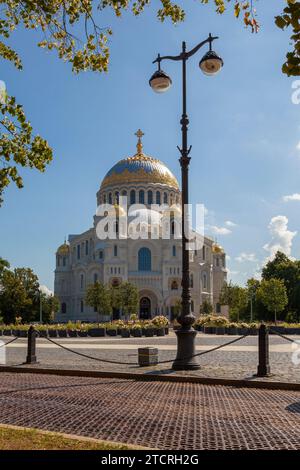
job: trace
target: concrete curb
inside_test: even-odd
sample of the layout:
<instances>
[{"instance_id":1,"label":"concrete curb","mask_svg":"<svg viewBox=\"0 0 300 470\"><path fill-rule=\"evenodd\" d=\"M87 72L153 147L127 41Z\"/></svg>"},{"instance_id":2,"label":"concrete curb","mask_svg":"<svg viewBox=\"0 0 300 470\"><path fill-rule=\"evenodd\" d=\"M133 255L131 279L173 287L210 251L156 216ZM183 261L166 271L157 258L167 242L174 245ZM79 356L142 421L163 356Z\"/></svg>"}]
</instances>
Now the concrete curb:
<instances>
[{"instance_id":1,"label":"concrete curb","mask_svg":"<svg viewBox=\"0 0 300 470\"><path fill-rule=\"evenodd\" d=\"M52 375L80 377L105 378L115 378L129 380L152 381L158 381L190 383L210 385L218 385L238 387L279 390L285 390L300 391L300 383L293 383L257 380L216 378L199 377L184 375L186 376L176 375L165 375L157 373L137 373L102 371L83 370L63 369L52 369L36 367L0 366L0 373L22 373Z\"/></svg>"}]
</instances>

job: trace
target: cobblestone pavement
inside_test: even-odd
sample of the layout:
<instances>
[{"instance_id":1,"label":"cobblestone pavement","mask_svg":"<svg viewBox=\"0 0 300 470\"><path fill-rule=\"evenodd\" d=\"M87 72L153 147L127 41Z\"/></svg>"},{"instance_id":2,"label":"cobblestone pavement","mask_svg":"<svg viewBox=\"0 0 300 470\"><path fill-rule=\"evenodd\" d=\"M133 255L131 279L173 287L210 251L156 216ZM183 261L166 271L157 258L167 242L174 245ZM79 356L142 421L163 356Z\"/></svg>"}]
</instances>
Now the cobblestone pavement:
<instances>
[{"instance_id":1,"label":"cobblestone pavement","mask_svg":"<svg viewBox=\"0 0 300 470\"><path fill-rule=\"evenodd\" d=\"M115 379L106 379L1 373L0 386L0 423L30 427L140 445L160 449L191 449L195 450L208 449L289 449L293 450L300 449L300 392L241 388L185 383L149 382Z\"/></svg>"},{"instance_id":2,"label":"cobblestone pavement","mask_svg":"<svg viewBox=\"0 0 300 470\"><path fill-rule=\"evenodd\" d=\"M159 361L174 360L176 353L176 338L173 332L169 336L148 338L83 338L55 339L55 341L81 353L108 360L133 363L128 365L123 364L107 364L78 356L57 347L44 339L37 339L37 355L40 367L77 369L125 371L144 373L158 372L172 374L171 363L149 368L141 368L136 365L137 359L137 347L152 346L159 348ZM252 377L256 373L257 367L257 337L250 336L224 349L201 356L199 360L202 367L199 371L191 372L179 372L183 375L194 375L208 377L222 377L239 379ZM268 380L300 383L300 364L294 364L292 360L293 349L292 344L277 336L270 336L270 359L272 376ZM7 347L7 364L12 365L22 364L26 357L26 339L19 339ZM218 336L197 334L197 352L201 352L235 339L231 336ZM300 344L296 345L299 351L298 357L300 363ZM7 337L2 339L6 341L12 338ZM292 338L299 341L300 336Z\"/></svg>"}]
</instances>

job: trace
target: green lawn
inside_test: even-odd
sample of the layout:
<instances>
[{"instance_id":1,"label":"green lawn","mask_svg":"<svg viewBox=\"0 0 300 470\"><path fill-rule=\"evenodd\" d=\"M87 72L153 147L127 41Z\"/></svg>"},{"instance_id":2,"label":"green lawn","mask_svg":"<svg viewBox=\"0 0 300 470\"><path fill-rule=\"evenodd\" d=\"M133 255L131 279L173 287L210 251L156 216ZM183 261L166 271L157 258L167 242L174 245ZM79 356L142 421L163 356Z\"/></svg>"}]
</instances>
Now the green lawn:
<instances>
[{"instance_id":1,"label":"green lawn","mask_svg":"<svg viewBox=\"0 0 300 470\"><path fill-rule=\"evenodd\" d=\"M118 444L102 441L78 439L56 433L32 429L12 427L7 427L4 425L0 425L0 450L123 450L136 449L139 447L129 446L122 444Z\"/></svg>"}]
</instances>

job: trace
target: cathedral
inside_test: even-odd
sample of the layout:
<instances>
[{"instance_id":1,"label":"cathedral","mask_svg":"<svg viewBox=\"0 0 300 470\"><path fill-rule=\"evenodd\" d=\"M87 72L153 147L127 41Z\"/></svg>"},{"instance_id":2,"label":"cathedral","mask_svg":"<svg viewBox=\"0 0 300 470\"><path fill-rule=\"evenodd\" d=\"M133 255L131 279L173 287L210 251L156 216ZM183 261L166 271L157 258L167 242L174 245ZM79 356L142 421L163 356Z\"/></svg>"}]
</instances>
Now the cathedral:
<instances>
[{"instance_id":1,"label":"cathedral","mask_svg":"<svg viewBox=\"0 0 300 470\"><path fill-rule=\"evenodd\" d=\"M145 319L158 315L164 315L172 319L181 297L181 237L175 237L176 228L170 219L170 237L162 237L162 225L161 218L157 225L151 228L152 237L148 236L150 231L148 213L153 212L153 205L169 207L176 212L177 220L181 218L181 192L176 178L163 162L144 153L141 139L143 134L140 129L136 134L138 138L137 151L134 155L118 161L108 172L104 178L97 193L97 206L113 207L117 215L115 227L117 237L99 237L98 228L100 222L108 215L109 209L94 216L93 227L82 233L69 235L68 241L59 247L56 253L56 262L54 291L60 302L60 309L55 320L63 322L70 320L99 321L99 317L92 307L85 304L85 294L87 286L97 281L115 286L124 281L129 281L137 286L139 293L139 317ZM226 278L226 256L223 248L208 237L204 237L201 248L190 251L190 279L192 312L197 316L204 301L210 302L217 314L226 314L225 309L219 303L219 295ZM131 215L143 215L145 222L140 224L144 235L137 238L117 236L120 230L119 221L126 215L130 221L130 212L132 207L138 207ZM124 211L119 201L125 197L127 202L128 212ZM113 311L113 318L122 318L121 312ZM129 234L131 229L129 223L128 228ZM139 206L145 209L138 210Z\"/></svg>"}]
</instances>

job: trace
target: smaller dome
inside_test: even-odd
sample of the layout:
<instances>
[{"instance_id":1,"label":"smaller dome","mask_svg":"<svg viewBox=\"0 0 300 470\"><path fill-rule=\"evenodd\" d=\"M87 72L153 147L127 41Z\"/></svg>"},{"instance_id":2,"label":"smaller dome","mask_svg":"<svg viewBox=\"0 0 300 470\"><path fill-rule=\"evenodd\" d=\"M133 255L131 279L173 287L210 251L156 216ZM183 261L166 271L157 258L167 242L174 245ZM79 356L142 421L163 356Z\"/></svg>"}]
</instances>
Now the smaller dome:
<instances>
[{"instance_id":1,"label":"smaller dome","mask_svg":"<svg viewBox=\"0 0 300 470\"><path fill-rule=\"evenodd\" d=\"M216 254L220 254L225 252L224 251L223 247L219 245L216 243L214 243L212 247L212 252Z\"/></svg>"},{"instance_id":2,"label":"smaller dome","mask_svg":"<svg viewBox=\"0 0 300 470\"><path fill-rule=\"evenodd\" d=\"M57 253L59 255L65 255L65 256L69 254L70 248L70 247L65 241L64 244L63 244L58 248Z\"/></svg>"}]
</instances>

